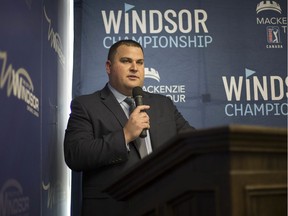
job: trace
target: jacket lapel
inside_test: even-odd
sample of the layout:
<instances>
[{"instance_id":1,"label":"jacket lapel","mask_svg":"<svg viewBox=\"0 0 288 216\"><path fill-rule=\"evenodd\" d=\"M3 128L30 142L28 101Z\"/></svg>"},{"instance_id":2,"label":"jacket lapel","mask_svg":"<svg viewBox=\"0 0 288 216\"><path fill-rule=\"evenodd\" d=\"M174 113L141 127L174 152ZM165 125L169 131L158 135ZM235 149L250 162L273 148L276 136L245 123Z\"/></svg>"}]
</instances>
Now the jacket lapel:
<instances>
[{"instance_id":1,"label":"jacket lapel","mask_svg":"<svg viewBox=\"0 0 288 216\"><path fill-rule=\"evenodd\" d=\"M112 115L114 115L114 116L121 125L123 127L124 127L127 121L127 118L121 106L120 105L117 100L109 89L107 85L101 90L101 98L104 105L105 106L110 110Z\"/></svg>"},{"instance_id":2,"label":"jacket lapel","mask_svg":"<svg viewBox=\"0 0 288 216\"><path fill-rule=\"evenodd\" d=\"M122 108L118 102L117 100L109 89L110 88L106 85L101 91L101 98L104 105L105 106L111 111L111 115L114 115L115 119L119 122L122 127L124 127L127 121L127 118ZM152 130L149 130L152 148L153 150L156 144L157 145L157 118L157 113L156 108L157 110L157 104L152 100L151 99L149 94L145 93L144 92L143 103L144 104L146 104L150 106L150 108L147 112L150 118L150 129Z\"/></svg>"}]
</instances>

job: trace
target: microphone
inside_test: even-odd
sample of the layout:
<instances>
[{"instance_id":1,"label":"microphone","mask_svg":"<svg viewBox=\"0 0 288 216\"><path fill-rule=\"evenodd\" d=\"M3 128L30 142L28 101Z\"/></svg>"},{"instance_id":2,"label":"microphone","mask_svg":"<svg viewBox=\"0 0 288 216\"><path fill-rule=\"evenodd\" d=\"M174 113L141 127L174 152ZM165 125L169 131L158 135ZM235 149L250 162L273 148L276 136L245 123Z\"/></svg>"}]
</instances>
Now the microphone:
<instances>
[{"instance_id":1,"label":"microphone","mask_svg":"<svg viewBox=\"0 0 288 216\"><path fill-rule=\"evenodd\" d=\"M142 88L138 86L139 87L134 87L132 90L132 95L135 101L136 106L144 105L143 104L143 99L142 101L143 96L143 92ZM147 129L143 129L139 136L139 137L144 138L147 136Z\"/></svg>"}]
</instances>

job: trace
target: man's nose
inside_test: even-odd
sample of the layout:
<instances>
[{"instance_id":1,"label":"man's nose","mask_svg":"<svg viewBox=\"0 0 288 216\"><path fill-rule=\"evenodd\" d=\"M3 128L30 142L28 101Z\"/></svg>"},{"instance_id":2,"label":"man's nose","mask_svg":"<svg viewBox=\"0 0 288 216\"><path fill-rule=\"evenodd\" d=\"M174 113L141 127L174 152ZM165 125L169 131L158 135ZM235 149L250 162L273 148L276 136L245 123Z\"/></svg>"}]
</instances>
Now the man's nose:
<instances>
[{"instance_id":1,"label":"man's nose","mask_svg":"<svg viewBox=\"0 0 288 216\"><path fill-rule=\"evenodd\" d=\"M137 63L133 61L131 64L131 70L135 71L139 70L138 69Z\"/></svg>"}]
</instances>

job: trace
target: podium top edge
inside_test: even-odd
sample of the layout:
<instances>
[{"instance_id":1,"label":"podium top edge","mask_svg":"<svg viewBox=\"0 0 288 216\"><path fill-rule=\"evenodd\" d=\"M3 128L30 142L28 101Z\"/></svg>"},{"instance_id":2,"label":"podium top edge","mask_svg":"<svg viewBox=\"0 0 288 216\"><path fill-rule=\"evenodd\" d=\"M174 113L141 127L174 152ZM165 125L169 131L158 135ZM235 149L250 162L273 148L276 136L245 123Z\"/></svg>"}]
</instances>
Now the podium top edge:
<instances>
[{"instance_id":1,"label":"podium top edge","mask_svg":"<svg viewBox=\"0 0 288 216\"><path fill-rule=\"evenodd\" d=\"M270 127L258 125L252 125L232 124L228 124L230 125L218 126L219 127L203 128L198 129L195 131L191 132L191 131L184 133L181 134L174 138L178 139L176 140L183 139L184 139L191 136L203 135L204 133L215 134L221 133L221 134L225 133L230 134L257 134L262 135L260 134L270 135L274 135L287 136L287 128L281 127Z\"/></svg>"}]
</instances>

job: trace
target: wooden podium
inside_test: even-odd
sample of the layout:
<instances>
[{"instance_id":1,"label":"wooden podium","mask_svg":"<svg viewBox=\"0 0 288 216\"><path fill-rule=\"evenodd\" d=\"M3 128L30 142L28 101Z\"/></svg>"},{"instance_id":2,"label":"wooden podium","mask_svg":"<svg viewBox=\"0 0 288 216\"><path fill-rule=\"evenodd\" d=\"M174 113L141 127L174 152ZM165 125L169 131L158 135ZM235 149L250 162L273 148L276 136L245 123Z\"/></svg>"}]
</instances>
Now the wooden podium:
<instances>
[{"instance_id":1,"label":"wooden podium","mask_svg":"<svg viewBox=\"0 0 288 216\"><path fill-rule=\"evenodd\" d=\"M232 125L224 127L202 130L180 136L155 151L118 179L105 191L118 200L127 201L130 207L128 215L135 216L287 216L287 128L272 128L248 126Z\"/></svg>"}]
</instances>

